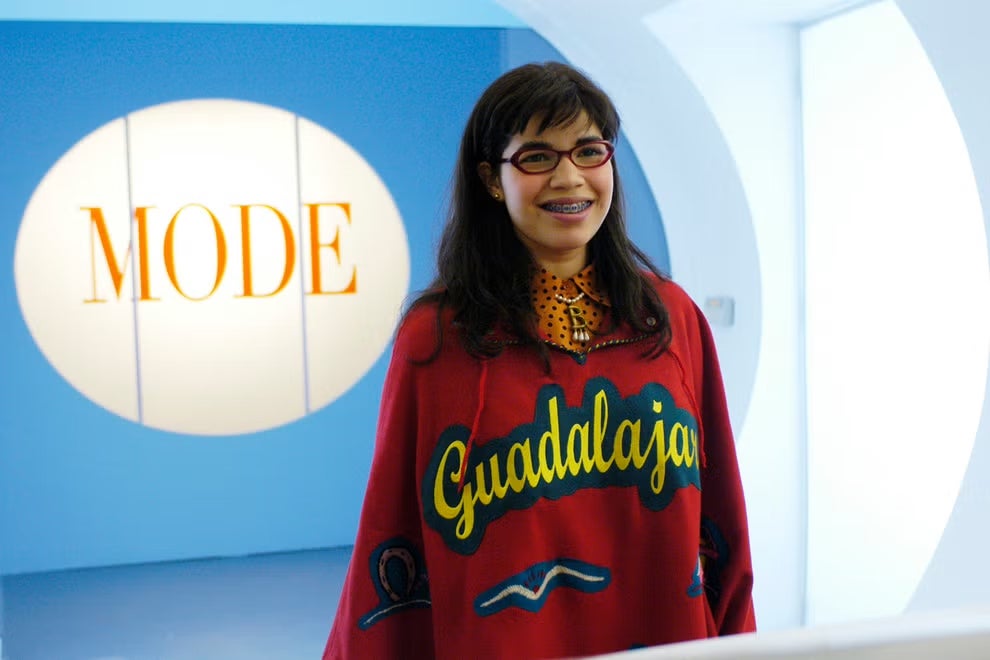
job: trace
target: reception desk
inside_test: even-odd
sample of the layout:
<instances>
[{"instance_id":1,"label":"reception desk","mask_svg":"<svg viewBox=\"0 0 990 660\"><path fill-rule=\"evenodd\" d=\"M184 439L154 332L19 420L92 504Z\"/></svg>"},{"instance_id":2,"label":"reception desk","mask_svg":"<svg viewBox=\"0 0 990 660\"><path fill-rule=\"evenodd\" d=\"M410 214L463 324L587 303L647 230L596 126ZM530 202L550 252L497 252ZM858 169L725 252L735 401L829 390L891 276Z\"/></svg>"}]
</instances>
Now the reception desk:
<instances>
[{"instance_id":1,"label":"reception desk","mask_svg":"<svg viewBox=\"0 0 990 660\"><path fill-rule=\"evenodd\" d=\"M697 659L754 660L758 659L841 660L958 660L990 659L990 606L976 608L911 614L889 619L879 619L839 625L818 626L784 631L765 632L689 642L607 655L598 657L611 660L688 660Z\"/></svg>"}]
</instances>

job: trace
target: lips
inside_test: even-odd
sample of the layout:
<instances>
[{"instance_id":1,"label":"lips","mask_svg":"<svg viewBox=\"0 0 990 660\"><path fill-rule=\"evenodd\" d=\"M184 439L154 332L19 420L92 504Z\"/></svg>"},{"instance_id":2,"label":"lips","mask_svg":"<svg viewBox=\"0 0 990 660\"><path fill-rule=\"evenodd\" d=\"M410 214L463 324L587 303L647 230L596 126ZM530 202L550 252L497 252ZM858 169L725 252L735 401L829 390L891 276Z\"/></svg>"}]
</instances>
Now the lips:
<instances>
[{"instance_id":1,"label":"lips","mask_svg":"<svg viewBox=\"0 0 990 660\"><path fill-rule=\"evenodd\" d=\"M550 202L539 205L544 209L553 213L574 214L580 213L587 209L592 205L591 201L583 200L585 201L565 202Z\"/></svg>"}]
</instances>

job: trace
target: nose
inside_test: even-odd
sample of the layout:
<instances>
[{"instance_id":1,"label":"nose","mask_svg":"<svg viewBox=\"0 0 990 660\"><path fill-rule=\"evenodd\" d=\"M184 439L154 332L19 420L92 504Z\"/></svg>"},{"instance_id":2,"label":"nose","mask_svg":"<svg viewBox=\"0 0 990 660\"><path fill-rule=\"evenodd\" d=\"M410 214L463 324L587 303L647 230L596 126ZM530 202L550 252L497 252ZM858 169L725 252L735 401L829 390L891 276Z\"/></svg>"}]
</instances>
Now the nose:
<instances>
[{"instance_id":1,"label":"nose","mask_svg":"<svg viewBox=\"0 0 990 660\"><path fill-rule=\"evenodd\" d=\"M584 179L581 169L577 167L569 157L565 155L560 158L556 168L552 171L552 175L550 181L550 186L557 188L572 188L581 185Z\"/></svg>"}]
</instances>

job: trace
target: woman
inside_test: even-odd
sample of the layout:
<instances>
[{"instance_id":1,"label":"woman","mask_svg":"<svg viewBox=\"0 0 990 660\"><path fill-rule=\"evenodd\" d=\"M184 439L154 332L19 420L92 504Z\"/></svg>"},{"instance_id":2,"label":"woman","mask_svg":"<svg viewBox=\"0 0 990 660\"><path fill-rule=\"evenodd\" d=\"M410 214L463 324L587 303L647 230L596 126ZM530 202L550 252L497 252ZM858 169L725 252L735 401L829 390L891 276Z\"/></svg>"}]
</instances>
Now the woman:
<instances>
[{"instance_id":1,"label":"woman","mask_svg":"<svg viewBox=\"0 0 990 660\"><path fill-rule=\"evenodd\" d=\"M681 289L663 277L627 236L612 144L619 132L619 118L609 98L580 72L560 63L522 66L503 75L484 92L470 116L461 144L448 221L440 243L437 280L410 308L400 325L383 394L375 454L355 548L324 658L537 658L587 655L753 630L752 577L743 497L714 343L702 314Z\"/></svg>"}]
</instances>

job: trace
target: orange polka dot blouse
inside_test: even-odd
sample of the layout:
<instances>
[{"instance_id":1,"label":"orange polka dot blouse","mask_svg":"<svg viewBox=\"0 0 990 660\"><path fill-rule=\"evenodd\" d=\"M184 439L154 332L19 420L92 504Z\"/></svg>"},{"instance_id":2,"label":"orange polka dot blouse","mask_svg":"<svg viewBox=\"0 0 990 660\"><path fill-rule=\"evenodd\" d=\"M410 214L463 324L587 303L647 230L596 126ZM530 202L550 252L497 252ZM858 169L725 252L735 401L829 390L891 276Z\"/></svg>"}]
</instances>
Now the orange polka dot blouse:
<instances>
[{"instance_id":1,"label":"orange polka dot blouse","mask_svg":"<svg viewBox=\"0 0 990 660\"><path fill-rule=\"evenodd\" d=\"M598 286L593 263L573 277L563 280L543 269L534 277L531 289L531 301L539 317L539 329L542 338L550 343L570 351L582 353L588 349L604 324L610 304L607 297Z\"/></svg>"}]
</instances>

